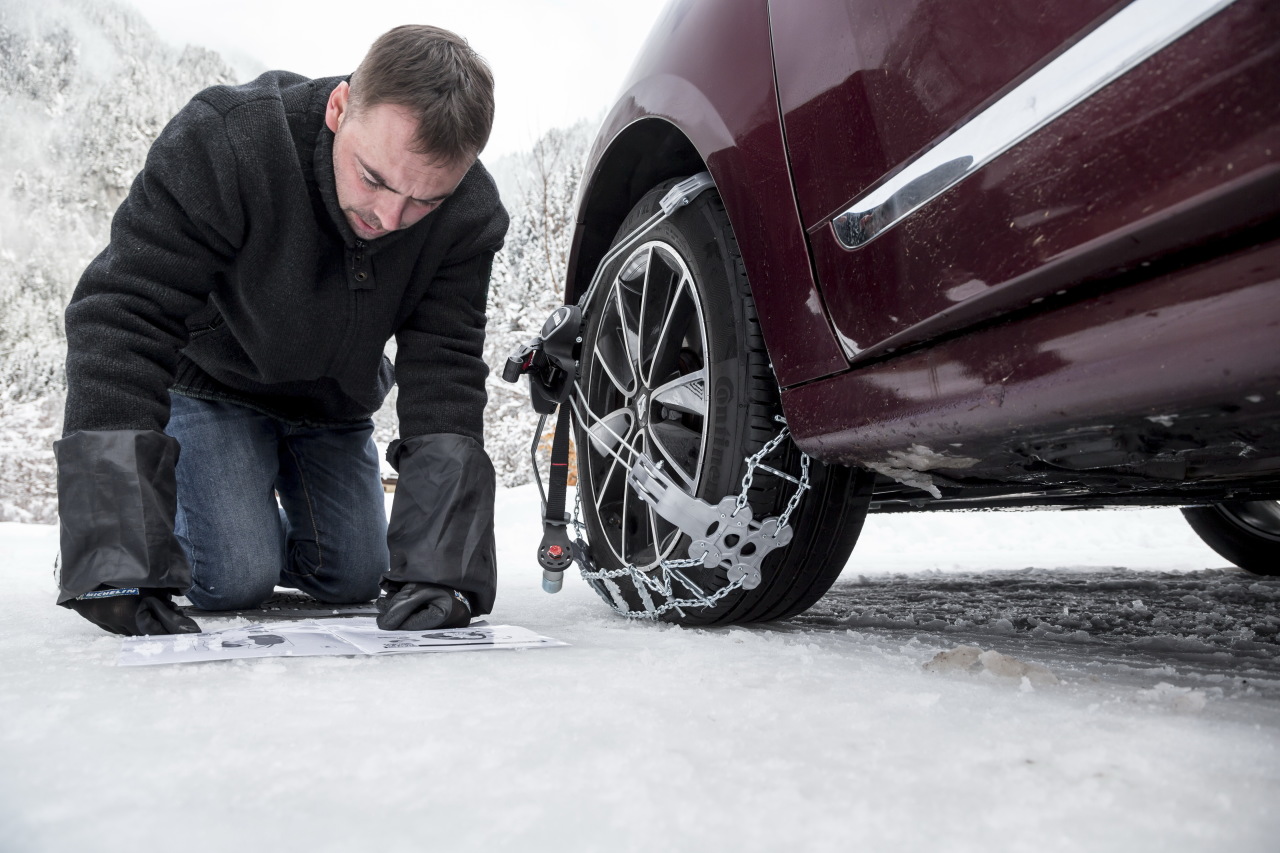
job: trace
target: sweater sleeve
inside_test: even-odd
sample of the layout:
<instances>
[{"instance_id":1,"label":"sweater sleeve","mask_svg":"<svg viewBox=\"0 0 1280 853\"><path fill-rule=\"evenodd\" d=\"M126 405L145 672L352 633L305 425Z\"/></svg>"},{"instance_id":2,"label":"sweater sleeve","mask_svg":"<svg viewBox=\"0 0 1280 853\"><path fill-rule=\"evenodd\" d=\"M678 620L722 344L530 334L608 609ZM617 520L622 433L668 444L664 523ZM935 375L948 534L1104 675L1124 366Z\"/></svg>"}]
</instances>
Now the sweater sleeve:
<instances>
[{"instance_id":1,"label":"sweater sleeve","mask_svg":"<svg viewBox=\"0 0 1280 853\"><path fill-rule=\"evenodd\" d=\"M402 438L428 434L452 433L467 436L483 444L483 411L487 398L484 383L489 370L483 359L486 317L485 309L494 256L501 247L509 219L494 192L480 194L483 203L473 197L458 200L480 211L460 232L465 235L436 272L423 298L397 332L396 375L399 391L397 407Z\"/></svg>"},{"instance_id":2,"label":"sweater sleeve","mask_svg":"<svg viewBox=\"0 0 1280 853\"><path fill-rule=\"evenodd\" d=\"M151 148L144 166L113 219L109 244L85 269L66 312L68 390L64 436L80 430L143 429L162 430L168 421L168 393L180 351L189 338L186 320L205 305L218 277L240 245L245 223L238 190L236 164L221 114L199 99L192 101L164 129Z\"/></svg>"}]
</instances>

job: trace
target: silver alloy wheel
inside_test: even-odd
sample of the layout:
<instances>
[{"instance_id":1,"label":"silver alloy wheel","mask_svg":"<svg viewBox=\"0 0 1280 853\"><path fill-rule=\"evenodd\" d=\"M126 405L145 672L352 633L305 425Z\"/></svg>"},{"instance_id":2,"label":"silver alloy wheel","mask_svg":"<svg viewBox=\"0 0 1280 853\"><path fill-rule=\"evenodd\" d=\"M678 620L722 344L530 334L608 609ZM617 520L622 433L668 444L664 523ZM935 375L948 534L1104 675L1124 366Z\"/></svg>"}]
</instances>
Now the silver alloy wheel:
<instances>
[{"instance_id":1,"label":"silver alloy wheel","mask_svg":"<svg viewBox=\"0 0 1280 853\"><path fill-rule=\"evenodd\" d=\"M584 381L588 408L596 419L588 427L590 442L586 470L590 485L586 492L603 526L608 546L619 561L648 571L667 557L684 558L684 553L672 554L681 536L677 528L659 516L625 482L637 450L660 464L676 483L693 495L699 486L707 440L707 334L703 307L685 260L665 241L651 241L636 248L619 267L620 271L598 298L600 319Z\"/></svg>"}]
</instances>

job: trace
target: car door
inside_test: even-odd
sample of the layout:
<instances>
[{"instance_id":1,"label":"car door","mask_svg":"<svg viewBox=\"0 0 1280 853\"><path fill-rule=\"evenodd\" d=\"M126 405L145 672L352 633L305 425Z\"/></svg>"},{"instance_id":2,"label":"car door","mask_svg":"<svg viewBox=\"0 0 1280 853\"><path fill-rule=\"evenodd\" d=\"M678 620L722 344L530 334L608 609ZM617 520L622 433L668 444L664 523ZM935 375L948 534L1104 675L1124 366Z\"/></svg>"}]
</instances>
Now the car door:
<instances>
[{"instance_id":1,"label":"car door","mask_svg":"<svg viewBox=\"0 0 1280 853\"><path fill-rule=\"evenodd\" d=\"M854 363L1040 302L1069 299L1075 289L1217 231L1228 230L1274 201L1235 204L1213 217L1184 215L1230 193L1243 178L1275 166L1278 5L1259 0L1215 2L964 0L773 0L770 13L779 97L795 193L826 307L847 355ZM1111 78L1016 133L996 122L1001 108L1033 112L1073 86L1082 74ZM1014 133L991 156L977 162L957 140L971 140L979 132Z\"/></svg>"}]
</instances>

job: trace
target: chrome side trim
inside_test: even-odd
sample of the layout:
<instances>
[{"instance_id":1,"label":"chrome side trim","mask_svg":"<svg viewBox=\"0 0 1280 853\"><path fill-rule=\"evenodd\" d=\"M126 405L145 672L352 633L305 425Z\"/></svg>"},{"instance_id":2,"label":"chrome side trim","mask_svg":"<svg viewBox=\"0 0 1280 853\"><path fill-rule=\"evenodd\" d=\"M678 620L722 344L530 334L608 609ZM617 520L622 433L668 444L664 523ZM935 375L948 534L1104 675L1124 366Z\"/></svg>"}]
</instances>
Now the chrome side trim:
<instances>
[{"instance_id":1,"label":"chrome side trim","mask_svg":"<svg viewBox=\"0 0 1280 853\"><path fill-rule=\"evenodd\" d=\"M1236 0L1135 0L1003 97L871 191L858 198L851 207L831 220L832 232L845 249L860 248L969 175L1223 9Z\"/></svg>"}]
</instances>

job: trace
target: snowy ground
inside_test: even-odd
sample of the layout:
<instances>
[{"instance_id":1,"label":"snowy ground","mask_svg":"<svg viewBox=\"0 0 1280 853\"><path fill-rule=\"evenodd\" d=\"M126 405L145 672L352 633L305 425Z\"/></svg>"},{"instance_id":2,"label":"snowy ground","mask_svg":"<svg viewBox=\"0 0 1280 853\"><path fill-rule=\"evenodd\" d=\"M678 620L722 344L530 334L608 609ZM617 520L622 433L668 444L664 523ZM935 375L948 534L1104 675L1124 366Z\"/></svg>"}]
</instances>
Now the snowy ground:
<instances>
[{"instance_id":1,"label":"snowy ground","mask_svg":"<svg viewBox=\"0 0 1280 853\"><path fill-rule=\"evenodd\" d=\"M0 848L6 851L222 850L389 851L861 850L924 851L1084 850L1271 851L1280 843L1280 648L1280 584L1227 569L1170 511L873 516L852 563L831 595L791 623L755 629L691 630L631 623L610 615L583 582L572 578L558 597L542 594L531 558L538 536L535 502L528 487L500 495L502 582L495 618L568 641L571 648L504 653L246 661L124 669L112 666L120 643L53 604L54 528L2 524L7 609L0 646ZM237 623L206 618L206 629Z\"/></svg>"}]
</instances>

